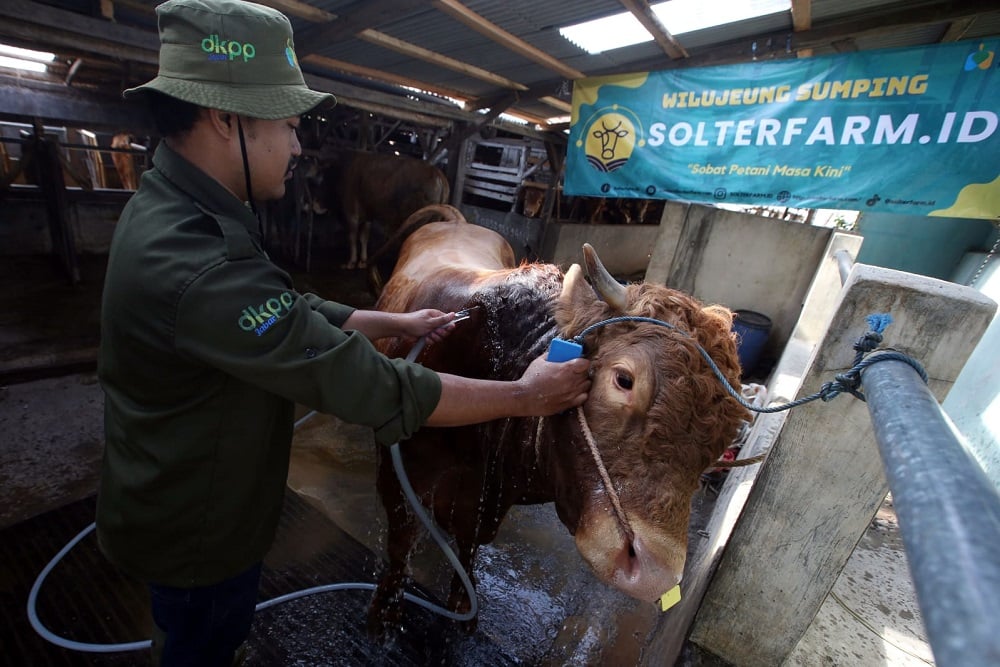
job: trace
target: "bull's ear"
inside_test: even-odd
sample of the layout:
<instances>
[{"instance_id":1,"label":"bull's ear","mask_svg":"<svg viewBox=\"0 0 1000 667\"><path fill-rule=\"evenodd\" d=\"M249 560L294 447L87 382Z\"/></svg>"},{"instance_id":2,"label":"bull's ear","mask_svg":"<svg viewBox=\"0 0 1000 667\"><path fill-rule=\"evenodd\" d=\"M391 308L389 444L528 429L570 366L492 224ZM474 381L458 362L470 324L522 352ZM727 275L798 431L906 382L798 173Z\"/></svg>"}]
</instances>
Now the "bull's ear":
<instances>
[{"instance_id":1,"label":"bull's ear","mask_svg":"<svg viewBox=\"0 0 1000 667\"><path fill-rule=\"evenodd\" d=\"M583 272L579 264L573 263L564 275L563 288L560 297L560 302L564 302L577 300L586 294L591 302L596 296L584 277ZM576 294L579 292L583 294Z\"/></svg>"}]
</instances>

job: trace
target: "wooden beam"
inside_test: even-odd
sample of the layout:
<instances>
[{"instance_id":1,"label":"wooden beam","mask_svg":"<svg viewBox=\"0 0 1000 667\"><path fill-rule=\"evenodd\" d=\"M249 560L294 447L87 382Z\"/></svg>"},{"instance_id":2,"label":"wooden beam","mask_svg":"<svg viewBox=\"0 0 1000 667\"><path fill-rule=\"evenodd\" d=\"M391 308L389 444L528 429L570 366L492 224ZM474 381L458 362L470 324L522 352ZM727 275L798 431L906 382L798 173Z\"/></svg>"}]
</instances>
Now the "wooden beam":
<instances>
[{"instance_id":1,"label":"wooden beam","mask_svg":"<svg viewBox=\"0 0 1000 667\"><path fill-rule=\"evenodd\" d=\"M381 32L370 29L365 29L359 33L358 37L366 41L427 62L506 88L517 90L527 90L527 86L469 64L432 51L411 43L403 41Z\"/></svg>"},{"instance_id":2,"label":"wooden beam","mask_svg":"<svg viewBox=\"0 0 1000 667\"><path fill-rule=\"evenodd\" d=\"M286 15L301 18L316 23L327 23L335 20L337 15L311 5L301 0L255 0L256 4L261 4L280 11ZM130 11L155 17L155 6L144 4L138 0L101 0L103 10L104 3L120 6L126 8ZM113 15L106 17L113 20Z\"/></svg>"},{"instance_id":3,"label":"wooden beam","mask_svg":"<svg viewBox=\"0 0 1000 667\"><path fill-rule=\"evenodd\" d=\"M467 106L468 110L473 112L485 109L498 109L505 110L519 100L520 96L510 91L502 91L497 94L487 98L479 98Z\"/></svg>"},{"instance_id":4,"label":"wooden beam","mask_svg":"<svg viewBox=\"0 0 1000 667\"><path fill-rule=\"evenodd\" d=\"M567 113L571 112L572 108L571 104L551 96L545 96L538 98L541 103L542 102L556 109Z\"/></svg>"},{"instance_id":5,"label":"wooden beam","mask_svg":"<svg viewBox=\"0 0 1000 667\"><path fill-rule=\"evenodd\" d=\"M144 4L139 0L113 0L115 6L127 9L132 12L155 17L155 7L150 5Z\"/></svg>"},{"instance_id":6,"label":"wooden beam","mask_svg":"<svg viewBox=\"0 0 1000 667\"><path fill-rule=\"evenodd\" d=\"M340 13L336 21L308 26L296 32L296 49L300 56L306 54L320 52L327 45L353 36L365 29L404 19L416 13L427 11L427 0L366 0L362 2L353 3L350 7L358 7L353 11Z\"/></svg>"},{"instance_id":7,"label":"wooden beam","mask_svg":"<svg viewBox=\"0 0 1000 667\"><path fill-rule=\"evenodd\" d=\"M452 126L454 121L444 118L428 114L405 110L398 107L359 98L354 98L345 95L338 98L339 104L393 119L404 120L425 127L436 127L447 128Z\"/></svg>"},{"instance_id":8,"label":"wooden beam","mask_svg":"<svg viewBox=\"0 0 1000 667\"><path fill-rule=\"evenodd\" d=\"M683 67L697 67L749 62L755 58L750 45L755 41L758 46L756 60L789 58L806 49L823 48L843 39L888 35L915 27L939 24L974 17L980 14L997 14L995 0L954 0L941 4L911 8L903 10L896 9L867 12L853 15L848 19L828 22L822 26L799 32L780 31L706 46L693 51L688 59L663 62L661 58L633 62L626 65L588 73L588 76L604 76L613 74L672 69ZM557 81L549 81L542 84L533 84L533 89L541 85L557 86ZM759 47L766 44L772 45L764 49Z\"/></svg>"},{"instance_id":9,"label":"wooden beam","mask_svg":"<svg viewBox=\"0 0 1000 667\"><path fill-rule=\"evenodd\" d=\"M803 31L792 35L792 44L794 49L823 47L844 39L876 36L890 34L915 27L950 22L957 19L972 18L979 14L997 12L995 0L956 0L951 2L902 10L887 10L868 12L853 15L848 19Z\"/></svg>"},{"instance_id":10,"label":"wooden beam","mask_svg":"<svg viewBox=\"0 0 1000 667\"><path fill-rule=\"evenodd\" d=\"M571 80L585 77L584 73L569 66L503 29L455 0L434 0L433 4L436 8L474 30L495 41L508 49L525 57Z\"/></svg>"},{"instance_id":11,"label":"wooden beam","mask_svg":"<svg viewBox=\"0 0 1000 667\"><path fill-rule=\"evenodd\" d=\"M476 99L466 93L453 89L401 76L387 72L315 54L311 54L301 59L302 62L329 70L342 72L396 85L410 87L466 102Z\"/></svg>"},{"instance_id":12,"label":"wooden beam","mask_svg":"<svg viewBox=\"0 0 1000 667\"><path fill-rule=\"evenodd\" d=\"M8 5L0 2L0 37L10 40L32 45L36 49L40 44L55 51L62 49L71 51L73 55L94 54L112 58L125 62L139 63L155 67L158 62L158 38L154 33L148 33L151 38L148 44L148 48L135 45L134 35L118 40L104 32L105 27L114 28L114 24L88 19L95 24L79 32L22 19L9 13ZM133 30L129 32L147 34ZM70 55L63 51L60 55Z\"/></svg>"},{"instance_id":13,"label":"wooden beam","mask_svg":"<svg viewBox=\"0 0 1000 667\"><path fill-rule=\"evenodd\" d=\"M262 4L278 10L289 16L293 16L317 23L327 23L336 19L337 15L316 7L310 5L300 0L255 0L258 4Z\"/></svg>"},{"instance_id":14,"label":"wooden beam","mask_svg":"<svg viewBox=\"0 0 1000 667\"><path fill-rule=\"evenodd\" d=\"M621 4L633 14L650 34L665 53L673 59L688 58L688 53L684 48L659 20L651 8L647 0L620 0Z\"/></svg>"},{"instance_id":15,"label":"wooden beam","mask_svg":"<svg viewBox=\"0 0 1000 667\"><path fill-rule=\"evenodd\" d=\"M376 105L431 117L462 121L473 121L478 115L450 105L414 101L405 97L377 91L351 84L332 80L308 73L303 73L305 82L311 89L334 94L342 105L360 108L362 102L369 106Z\"/></svg>"},{"instance_id":16,"label":"wooden beam","mask_svg":"<svg viewBox=\"0 0 1000 667\"><path fill-rule=\"evenodd\" d=\"M812 27L811 16L811 0L791 0L791 11L793 22L793 29L797 32L805 31Z\"/></svg>"},{"instance_id":17,"label":"wooden beam","mask_svg":"<svg viewBox=\"0 0 1000 667\"><path fill-rule=\"evenodd\" d=\"M791 0L791 10L793 22L793 31L800 32L808 30L812 27L811 18L811 0ZM815 49L807 48L805 49L799 49L796 54L798 58L807 58L812 57Z\"/></svg>"},{"instance_id":18,"label":"wooden beam","mask_svg":"<svg viewBox=\"0 0 1000 667\"><path fill-rule=\"evenodd\" d=\"M108 41L118 44L152 50L155 56L159 48L158 33L124 26L104 20L92 18L78 13L60 9L27 0L4 0L0 5L0 17L29 24L54 28L63 33L71 40L74 35L85 36L92 41ZM6 30L8 21L0 21L0 33Z\"/></svg>"},{"instance_id":19,"label":"wooden beam","mask_svg":"<svg viewBox=\"0 0 1000 667\"><path fill-rule=\"evenodd\" d=\"M116 129L129 128L139 133L151 130L148 120L135 104L125 103L121 98L95 94L72 87L50 84L29 84L22 80L0 76L0 110L4 117L25 119L31 117L43 118L48 123L63 123L82 127Z\"/></svg>"},{"instance_id":20,"label":"wooden beam","mask_svg":"<svg viewBox=\"0 0 1000 667\"><path fill-rule=\"evenodd\" d=\"M831 43L831 46L839 53L852 53L860 51L856 41L852 38L848 38L843 40L839 40Z\"/></svg>"},{"instance_id":21,"label":"wooden beam","mask_svg":"<svg viewBox=\"0 0 1000 667\"><path fill-rule=\"evenodd\" d=\"M515 107L513 107L503 112L511 116L525 120L533 124L546 128L548 127L547 119Z\"/></svg>"},{"instance_id":22,"label":"wooden beam","mask_svg":"<svg viewBox=\"0 0 1000 667\"><path fill-rule=\"evenodd\" d=\"M978 17L970 17L964 19L953 21L945 33L940 40L941 44L949 42L958 41L965 38L965 36L969 30L976 21Z\"/></svg>"}]
</instances>

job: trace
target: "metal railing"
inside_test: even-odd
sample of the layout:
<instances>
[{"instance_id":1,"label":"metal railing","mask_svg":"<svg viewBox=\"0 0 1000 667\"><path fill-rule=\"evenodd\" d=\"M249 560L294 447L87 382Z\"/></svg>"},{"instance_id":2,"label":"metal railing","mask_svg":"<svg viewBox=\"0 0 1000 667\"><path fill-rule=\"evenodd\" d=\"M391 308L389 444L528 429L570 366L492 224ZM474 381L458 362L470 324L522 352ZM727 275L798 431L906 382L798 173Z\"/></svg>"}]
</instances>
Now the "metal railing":
<instances>
[{"instance_id":1,"label":"metal railing","mask_svg":"<svg viewBox=\"0 0 1000 667\"><path fill-rule=\"evenodd\" d=\"M878 446L892 496L921 612L936 662L943 667L1000 666L1000 633L995 624L1000 615L1000 496L986 474L956 436L945 413L916 371L901 361L883 361L862 371L863 384Z\"/></svg>"},{"instance_id":2,"label":"metal railing","mask_svg":"<svg viewBox=\"0 0 1000 667\"><path fill-rule=\"evenodd\" d=\"M1000 632L995 625L1000 616L1000 493L961 440L944 411L918 372L906 362L891 360L871 365L862 371L862 382L883 466L890 489L921 613L936 663L943 667L1000 666ZM843 250L835 255L844 282L854 260Z\"/></svg>"}]
</instances>

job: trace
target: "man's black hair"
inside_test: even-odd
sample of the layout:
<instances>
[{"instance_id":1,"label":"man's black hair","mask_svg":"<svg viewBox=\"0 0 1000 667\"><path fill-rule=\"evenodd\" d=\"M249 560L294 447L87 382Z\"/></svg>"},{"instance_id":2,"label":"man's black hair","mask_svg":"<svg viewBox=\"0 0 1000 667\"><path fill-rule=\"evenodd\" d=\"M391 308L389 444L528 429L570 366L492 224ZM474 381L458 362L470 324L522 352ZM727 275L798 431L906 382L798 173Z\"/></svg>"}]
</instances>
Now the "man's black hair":
<instances>
[{"instance_id":1,"label":"man's black hair","mask_svg":"<svg viewBox=\"0 0 1000 667\"><path fill-rule=\"evenodd\" d=\"M146 94L148 107L155 126L161 137L170 137L183 134L192 129L201 107L195 104L181 100L154 90L148 90Z\"/></svg>"}]
</instances>

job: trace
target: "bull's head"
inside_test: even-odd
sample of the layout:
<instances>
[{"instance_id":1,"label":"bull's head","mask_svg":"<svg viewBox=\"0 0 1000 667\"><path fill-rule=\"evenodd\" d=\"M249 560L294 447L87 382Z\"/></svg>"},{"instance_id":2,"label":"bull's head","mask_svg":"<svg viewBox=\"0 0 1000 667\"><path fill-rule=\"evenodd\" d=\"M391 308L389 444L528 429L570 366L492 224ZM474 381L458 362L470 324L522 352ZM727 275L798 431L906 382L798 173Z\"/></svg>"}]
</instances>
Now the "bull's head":
<instances>
[{"instance_id":1,"label":"bull's head","mask_svg":"<svg viewBox=\"0 0 1000 667\"><path fill-rule=\"evenodd\" d=\"M557 500L559 515L573 533L579 550L600 579L637 598L653 601L680 581L686 556L690 504L702 472L721 456L749 414L730 397L697 351L695 340L703 347L734 386L738 386L740 370L729 310L715 306L706 307L682 292L651 284L621 285L610 276L590 246L583 247L593 288L584 281L579 265L568 270L555 315L563 337L570 338L592 323L625 314L663 320L690 335L652 324L624 322L597 329L585 340L585 353L592 361L593 385L583 411L625 515L620 519L598 472L595 460L587 453L574 466L574 484L584 495L578 507Z\"/></svg>"}]
</instances>

